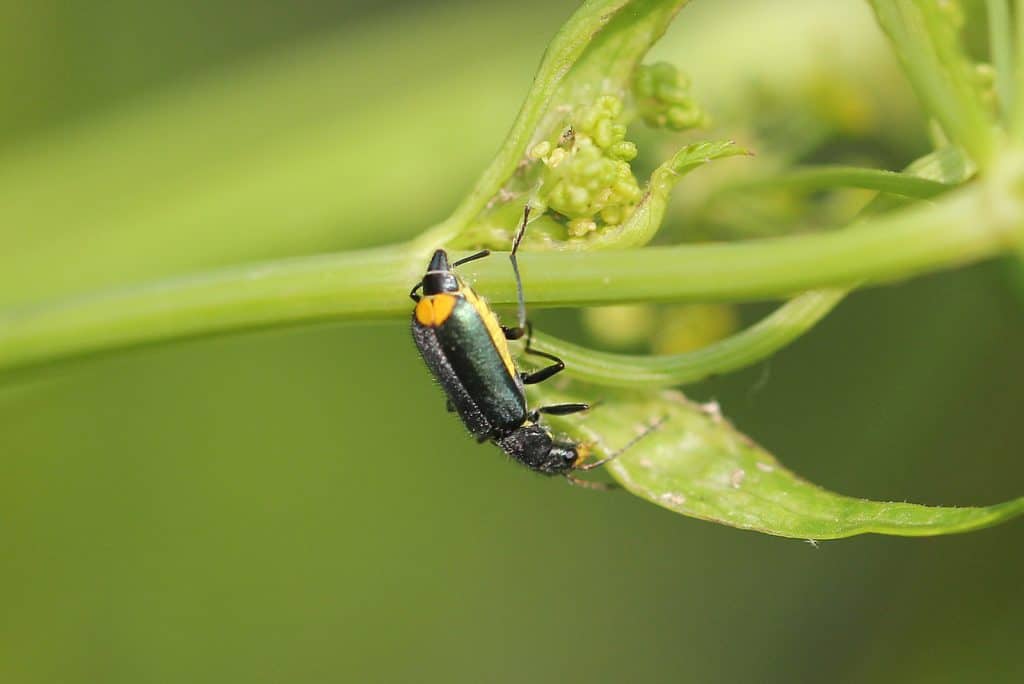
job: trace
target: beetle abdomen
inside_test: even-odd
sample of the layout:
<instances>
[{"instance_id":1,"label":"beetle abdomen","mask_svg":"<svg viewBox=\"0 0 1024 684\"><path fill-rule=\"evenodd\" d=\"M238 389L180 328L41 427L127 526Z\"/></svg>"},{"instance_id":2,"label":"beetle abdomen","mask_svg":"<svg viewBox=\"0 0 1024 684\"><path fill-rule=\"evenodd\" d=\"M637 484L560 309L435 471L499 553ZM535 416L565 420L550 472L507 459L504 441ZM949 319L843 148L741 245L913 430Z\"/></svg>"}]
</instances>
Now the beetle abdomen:
<instances>
[{"instance_id":1,"label":"beetle abdomen","mask_svg":"<svg viewBox=\"0 0 1024 684\"><path fill-rule=\"evenodd\" d=\"M430 320L425 316L413 316L412 327L413 337L425 361L467 427L477 438L496 438L521 425L526 417L525 397L519 376L510 374L501 351L497 349L485 322L477 308L463 297L455 296L454 304L449 311L446 302L444 320Z\"/></svg>"}]
</instances>

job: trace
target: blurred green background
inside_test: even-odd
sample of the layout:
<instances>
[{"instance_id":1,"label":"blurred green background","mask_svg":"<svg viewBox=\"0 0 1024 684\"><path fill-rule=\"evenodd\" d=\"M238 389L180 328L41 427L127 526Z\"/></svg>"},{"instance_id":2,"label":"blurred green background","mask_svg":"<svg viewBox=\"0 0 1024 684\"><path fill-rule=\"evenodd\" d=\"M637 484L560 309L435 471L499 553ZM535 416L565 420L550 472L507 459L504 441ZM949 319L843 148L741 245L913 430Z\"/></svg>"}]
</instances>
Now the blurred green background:
<instances>
[{"instance_id":1,"label":"blurred green background","mask_svg":"<svg viewBox=\"0 0 1024 684\"><path fill-rule=\"evenodd\" d=\"M920 540L867 537L813 546L684 519L621 493L601 495L539 478L465 437L417 357L403 322L271 332L140 350L8 379L0 393L0 682L256 682L313 681L1020 682L1024 676L1021 523L961 536ZM409 237L446 214L497 148L521 101L546 42L576 4L563 0L515 3L207 2L0 2L0 305L11 305L222 264L376 244ZM762 366L692 389L698 399L717 398L737 424L807 478L849 495L940 504L988 504L1018 496L1024 490L1022 312L998 262L856 294L807 337ZM867 160L896 169L925 150L924 126L861 1L696 1L655 51L688 70L723 128L764 148L797 149L815 121L826 129L812 147L822 160ZM683 196L668 226L677 231L691 209ZM547 312L550 324L570 326L575 313Z\"/></svg>"}]
</instances>

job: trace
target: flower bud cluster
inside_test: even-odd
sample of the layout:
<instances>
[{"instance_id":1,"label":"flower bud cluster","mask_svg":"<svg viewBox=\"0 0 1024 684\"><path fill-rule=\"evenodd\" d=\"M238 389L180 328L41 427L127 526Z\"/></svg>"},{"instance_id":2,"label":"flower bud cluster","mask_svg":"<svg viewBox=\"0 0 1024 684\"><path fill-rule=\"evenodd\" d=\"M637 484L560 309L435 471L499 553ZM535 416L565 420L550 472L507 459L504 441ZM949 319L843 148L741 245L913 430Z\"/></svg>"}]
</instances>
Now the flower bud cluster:
<instances>
[{"instance_id":1,"label":"flower bud cluster","mask_svg":"<svg viewBox=\"0 0 1024 684\"><path fill-rule=\"evenodd\" d=\"M708 117L690 96L690 84L688 78L673 65L663 62L638 66L633 84L633 91L636 98L640 116L648 125L679 131L709 125Z\"/></svg>"},{"instance_id":2,"label":"flower bud cluster","mask_svg":"<svg viewBox=\"0 0 1024 684\"><path fill-rule=\"evenodd\" d=\"M599 220L603 225L619 225L629 216L642 196L642 192L629 164L637 155L636 144L625 140L626 126L622 121L623 105L621 99L612 95L602 95L593 104L576 107L569 118L570 124L556 141L541 141L530 150L530 158L544 162L544 170L539 200L552 210L566 217L570 237L580 237L597 229Z\"/></svg>"}]
</instances>

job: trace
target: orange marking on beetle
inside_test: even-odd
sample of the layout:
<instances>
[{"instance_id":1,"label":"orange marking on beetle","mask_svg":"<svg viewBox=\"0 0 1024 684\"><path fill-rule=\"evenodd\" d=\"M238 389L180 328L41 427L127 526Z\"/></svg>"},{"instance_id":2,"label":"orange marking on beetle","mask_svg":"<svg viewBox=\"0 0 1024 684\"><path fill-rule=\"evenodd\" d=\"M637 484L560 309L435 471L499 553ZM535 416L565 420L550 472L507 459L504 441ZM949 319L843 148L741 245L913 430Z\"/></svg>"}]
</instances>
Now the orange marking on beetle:
<instances>
[{"instance_id":1,"label":"orange marking on beetle","mask_svg":"<svg viewBox=\"0 0 1024 684\"><path fill-rule=\"evenodd\" d=\"M450 316L457 302L457 298L450 294L444 293L422 298L415 307L415 315L418 322L422 325L432 327L437 327L443 324Z\"/></svg>"},{"instance_id":2,"label":"orange marking on beetle","mask_svg":"<svg viewBox=\"0 0 1024 684\"><path fill-rule=\"evenodd\" d=\"M421 325L430 326L433 320L433 306L429 297L423 297L417 304L415 308L415 315L416 319Z\"/></svg>"},{"instance_id":3,"label":"orange marking on beetle","mask_svg":"<svg viewBox=\"0 0 1024 684\"><path fill-rule=\"evenodd\" d=\"M577 444L577 457L573 463L573 467L577 468L583 465L588 460L592 453L592 446L587 442Z\"/></svg>"},{"instance_id":4,"label":"orange marking on beetle","mask_svg":"<svg viewBox=\"0 0 1024 684\"><path fill-rule=\"evenodd\" d=\"M450 294L440 294L433 297L434 317L434 325L439 326L445 322L450 316L457 302L457 298Z\"/></svg>"}]
</instances>

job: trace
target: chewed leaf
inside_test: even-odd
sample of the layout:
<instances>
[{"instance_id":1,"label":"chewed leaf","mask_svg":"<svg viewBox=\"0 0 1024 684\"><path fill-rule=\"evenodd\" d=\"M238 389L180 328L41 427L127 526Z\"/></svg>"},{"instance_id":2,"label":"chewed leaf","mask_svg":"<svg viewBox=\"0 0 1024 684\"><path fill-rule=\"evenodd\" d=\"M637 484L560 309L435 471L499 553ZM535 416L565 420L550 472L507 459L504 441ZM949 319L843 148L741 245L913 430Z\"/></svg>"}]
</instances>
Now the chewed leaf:
<instances>
[{"instance_id":1,"label":"chewed leaf","mask_svg":"<svg viewBox=\"0 0 1024 684\"><path fill-rule=\"evenodd\" d=\"M607 466L613 477L628 491L662 507L684 515L779 536L817 540L841 538L867 533L907 536L926 536L965 532L1003 522L1024 513L1024 497L988 507L936 507L902 503L870 501L836 494L810 483L783 467L773 455L734 428L716 409L689 402L680 394L669 391L610 400L602 403L582 419L550 417L551 424L576 439L592 442L599 456L614 452L646 430L651 431ZM569 397L544 388L544 401L566 401Z\"/></svg>"}]
</instances>

